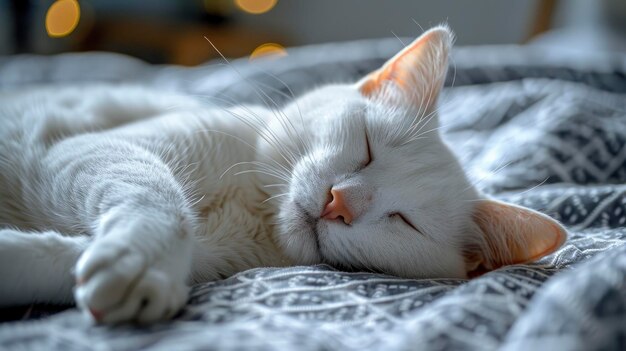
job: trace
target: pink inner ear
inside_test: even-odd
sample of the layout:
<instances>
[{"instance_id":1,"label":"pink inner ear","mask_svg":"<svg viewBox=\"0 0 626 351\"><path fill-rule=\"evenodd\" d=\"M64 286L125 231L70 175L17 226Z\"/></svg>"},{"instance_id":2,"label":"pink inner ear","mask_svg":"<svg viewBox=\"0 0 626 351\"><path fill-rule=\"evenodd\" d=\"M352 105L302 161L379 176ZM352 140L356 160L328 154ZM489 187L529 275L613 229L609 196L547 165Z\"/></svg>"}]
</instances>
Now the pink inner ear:
<instances>
[{"instance_id":1,"label":"pink inner ear","mask_svg":"<svg viewBox=\"0 0 626 351\"><path fill-rule=\"evenodd\" d=\"M409 102L421 107L425 103L429 105L435 104L447 71L447 60L453 34L445 27L438 27L429 30L389 60L379 69L366 76L357 84L360 92L365 96L371 98L377 96L390 84L396 87L402 93L404 101Z\"/></svg>"},{"instance_id":2,"label":"pink inner ear","mask_svg":"<svg viewBox=\"0 0 626 351\"><path fill-rule=\"evenodd\" d=\"M363 95L370 96L383 86L385 81L393 81L401 87L405 87L408 74L409 74L410 67L403 67L400 65L406 61L418 61L420 54L420 49L429 39L433 32L427 32L400 52L387 62L386 62L384 66L368 75L363 79L359 89Z\"/></svg>"},{"instance_id":3,"label":"pink inner ear","mask_svg":"<svg viewBox=\"0 0 626 351\"><path fill-rule=\"evenodd\" d=\"M474 211L474 220L483 233L487 246L480 255L483 266L488 269L494 269L504 265L523 263L536 260L555 251L562 245L566 238L566 231L558 222L547 216L533 210L492 200L484 200L479 202Z\"/></svg>"}]
</instances>

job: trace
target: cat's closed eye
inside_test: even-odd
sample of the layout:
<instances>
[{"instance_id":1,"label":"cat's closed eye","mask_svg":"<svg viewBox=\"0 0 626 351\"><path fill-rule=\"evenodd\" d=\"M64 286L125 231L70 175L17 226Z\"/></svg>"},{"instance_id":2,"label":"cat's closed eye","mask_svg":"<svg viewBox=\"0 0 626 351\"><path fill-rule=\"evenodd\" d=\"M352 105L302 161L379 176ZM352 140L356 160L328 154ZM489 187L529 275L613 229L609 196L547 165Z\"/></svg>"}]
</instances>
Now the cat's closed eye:
<instances>
[{"instance_id":1,"label":"cat's closed eye","mask_svg":"<svg viewBox=\"0 0 626 351\"><path fill-rule=\"evenodd\" d=\"M366 129L365 134L365 141L366 145L367 157L365 161L362 166L363 168L368 166L372 161L372 152L368 134Z\"/></svg>"},{"instance_id":2,"label":"cat's closed eye","mask_svg":"<svg viewBox=\"0 0 626 351\"><path fill-rule=\"evenodd\" d=\"M398 212L388 214L389 218L401 220L402 221L411 228L419 233L421 233L422 232L405 217L405 216Z\"/></svg>"}]
</instances>

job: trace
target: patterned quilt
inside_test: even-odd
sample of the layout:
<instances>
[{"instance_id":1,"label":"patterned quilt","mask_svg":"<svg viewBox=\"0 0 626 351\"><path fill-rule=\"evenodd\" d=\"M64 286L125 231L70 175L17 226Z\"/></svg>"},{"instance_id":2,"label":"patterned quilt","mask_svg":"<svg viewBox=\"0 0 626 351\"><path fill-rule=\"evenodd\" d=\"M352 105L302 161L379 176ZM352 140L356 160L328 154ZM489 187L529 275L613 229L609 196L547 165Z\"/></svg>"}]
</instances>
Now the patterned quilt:
<instances>
[{"instance_id":1,"label":"patterned quilt","mask_svg":"<svg viewBox=\"0 0 626 351\"><path fill-rule=\"evenodd\" d=\"M342 272L328 266L253 269L221 281L194 286L187 308L172 321L147 328L91 326L75 308L39 320L0 323L0 349L83 350L211 350L216 349L321 350L626 350L626 55L573 55L529 47L458 48L456 50L440 108L446 138L480 188L493 196L542 211L562 221L571 234L562 249L534 264L504 267L472 280L408 280L379 274ZM151 66L128 58L109 54L70 55L54 57L0 58L0 90L27 88L32 84L101 81L145 84L204 96L211 101L229 100L254 102L260 88L278 103L321 82L353 80L381 64L401 46L394 40L381 40L292 49L288 57L278 61L218 63L190 69Z\"/></svg>"}]
</instances>

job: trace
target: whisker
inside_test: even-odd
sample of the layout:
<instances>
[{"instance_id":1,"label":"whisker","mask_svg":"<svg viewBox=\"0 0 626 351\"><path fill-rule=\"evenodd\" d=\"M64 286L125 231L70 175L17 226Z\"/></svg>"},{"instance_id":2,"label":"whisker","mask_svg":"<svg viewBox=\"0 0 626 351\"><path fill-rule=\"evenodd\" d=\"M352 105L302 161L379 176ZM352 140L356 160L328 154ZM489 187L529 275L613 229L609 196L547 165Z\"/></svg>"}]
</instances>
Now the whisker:
<instances>
[{"instance_id":1,"label":"whisker","mask_svg":"<svg viewBox=\"0 0 626 351\"><path fill-rule=\"evenodd\" d=\"M262 205L263 204L274 199L289 195L289 193L282 193L280 194L279 194L272 196L267 199L263 201L262 200Z\"/></svg>"},{"instance_id":2,"label":"whisker","mask_svg":"<svg viewBox=\"0 0 626 351\"><path fill-rule=\"evenodd\" d=\"M519 196L529 192L536 189L544 184L548 181L549 177L546 177L545 179L538 184L519 193L512 195L515 196Z\"/></svg>"},{"instance_id":3,"label":"whisker","mask_svg":"<svg viewBox=\"0 0 626 351\"><path fill-rule=\"evenodd\" d=\"M293 166L293 164L296 160L295 156L290 152L291 151L281 146L277 136L267 129L263 128L263 120L246 106L244 105L240 106L228 100L217 97L204 97L207 98L229 103L232 106L238 106L250 114L256 117L256 122L245 117L245 116L238 114L231 110L222 108L222 110L236 118L249 127L271 145L274 150L278 152L281 157L290 165ZM269 133L269 135L263 134L265 132Z\"/></svg>"},{"instance_id":4,"label":"whisker","mask_svg":"<svg viewBox=\"0 0 626 351\"><path fill-rule=\"evenodd\" d=\"M532 191L543 185L548 181L549 177L548 177L544 179L544 180L528 189L524 189L524 190L518 193L509 193L508 192L507 197L517 197ZM482 199L476 199L472 200L464 200L467 202L479 202L484 200Z\"/></svg>"},{"instance_id":5,"label":"whisker","mask_svg":"<svg viewBox=\"0 0 626 351\"><path fill-rule=\"evenodd\" d=\"M234 66L230 62L205 35L204 39L205 38L213 48L228 65L232 69L254 90L256 95L264 102L268 108L275 116L281 120L280 116L276 113L276 109L281 109L280 108L279 105L264 92L256 86L248 79L242 75L240 71ZM268 105L266 100L269 99L274 105L275 109ZM292 162L295 162L297 158L292 154Z\"/></svg>"},{"instance_id":6,"label":"whisker","mask_svg":"<svg viewBox=\"0 0 626 351\"><path fill-rule=\"evenodd\" d=\"M249 164L257 166L261 166L265 167L264 169L256 170L257 171L261 171L265 172L264 174L272 175L277 177L281 177L281 179L288 181L289 177L289 175L287 174L283 174L283 173L271 168L272 167L266 167L270 165L268 165L257 161L241 161L243 162L238 162L232 165L226 169L219 179L220 179L233 168L238 166L243 165ZM241 174L241 172L238 173Z\"/></svg>"},{"instance_id":7,"label":"whisker","mask_svg":"<svg viewBox=\"0 0 626 351\"><path fill-rule=\"evenodd\" d=\"M287 187L290 185L282 183L284 184L270 184L262 186L265 188L276 187Z\"/></svg>"},{"instance_id":8,"label":"whisker","mask_svg":"<svg viewBox=\"0 0 626 351\"><path fill-rule=\"evenodd\" d=\"M269 176L275 177L277 178L288 182L290 180L288 179L275 174L271 174L271 173L260 170L252 169L254 170L251 170L241 171L234 174L236 176L243 174L254 173L258 173L265 174Z\"/></svg>"},{"instance_id":9,"label":"whisker","mask_svg":"<svg viewBox=\"0 0 626 351\"><path fill-rule=\"evenodd\" d=\"M423 27L413 18L410 19L421 29L422 33L426 32L425 31Z\"/></svg>"},{"instance_id":10,"label":"whisker","mask_svg":"<svg viewBox=\"0 0 626 351\"><path fill-rule=\"evenodd\" d=\"M190 206L191 207L193 207L202 201L206 196L206 194L203 195L197 200L191 203Z\"/></svg>"},{"instance_id":11,"label":"whisker","mask_svg":"<svg viewBox=\"0 0 626 351\"><path fill-rule=\"evenodd\" d=\"M394 31L391 31L391 32L398 41L405 47L408 45L406 44L398 37Z\"/></svg>"},{"instance_id":12,"label":"whisker","mask_svg":"<svg viewBox=\"0 0 626 351\"><path fill-rule=\"evenodd\" d=\"M508 162L502 166L497 168L495 171L491 172L477 180L473 182L465 189L462 191L467 191L473 187L477 187L479 183L480 183L486 179L493 176L497 174L514 162L515 161L510 161Z\"/></svg>"},{"instance_id":13,"label":"whisker","mask_svg":"<svg viewBox=\"0 0 626 351\"><path fill-rule=\"evenodd\" d=\"M282 84L290 93L290 96L276 88L260 83L269 89L286 98L291 99L295 103L299 116L303 128L305 125L302 113L300 107L296 98L293 92L289 86L283 81L276 76L269 73L263 72ZM307 153L311 148L311 141L308 134L299 132L295 127L291 121L287 117L287 120L292 128L296 133L304 149L304 152ZM307 138L306 142L302 137L302 133Z\"/></svg>"}]
</instances>

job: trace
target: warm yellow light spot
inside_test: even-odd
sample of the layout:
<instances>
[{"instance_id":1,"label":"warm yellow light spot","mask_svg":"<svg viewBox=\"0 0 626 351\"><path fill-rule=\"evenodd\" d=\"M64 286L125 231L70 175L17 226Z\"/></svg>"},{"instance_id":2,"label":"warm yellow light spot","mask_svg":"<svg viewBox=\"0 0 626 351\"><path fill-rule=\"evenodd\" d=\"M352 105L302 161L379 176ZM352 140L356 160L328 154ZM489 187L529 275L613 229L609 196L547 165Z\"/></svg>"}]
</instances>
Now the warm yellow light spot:
<instances>
[{"instance_id":1,"label":"warm yellow light spot","mask_svg":"<svg viewBox=\"0 0 626 351\"><path fill-rule=\"evenodd\" d=\"M287 53L284 47L278 44L274 43L266 43L261 45L254 50L250 56L250 60L261 58L276 58L283 57L287 55Z\"/></svg>"},{"instance_id":2,"label":"warm yellow light spot","mask_svg":"<svg viewBox=\"0 0 626 351\"><path fill-rule=\"evenodd\" d=\"M272 9L276 4L278 0L234 0L237 7L246 12L253 14L261 14L266 12Z\"/></svg>"},{"instance_id":3,"label":"warm yellow light spot","mask_svg":"<svg viewBox=\"0 0 626 351\"><path fill-rule=\"evenodd\" d=\"M50 37L63 37L68 35L77 27L80 17L80 8L78 2L75 0L58 0L52 4L48 10L46 16L46 28L47 32Z\"/></svg>"}]
</instances>

